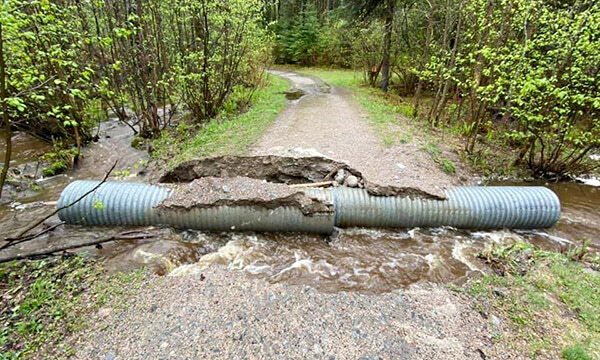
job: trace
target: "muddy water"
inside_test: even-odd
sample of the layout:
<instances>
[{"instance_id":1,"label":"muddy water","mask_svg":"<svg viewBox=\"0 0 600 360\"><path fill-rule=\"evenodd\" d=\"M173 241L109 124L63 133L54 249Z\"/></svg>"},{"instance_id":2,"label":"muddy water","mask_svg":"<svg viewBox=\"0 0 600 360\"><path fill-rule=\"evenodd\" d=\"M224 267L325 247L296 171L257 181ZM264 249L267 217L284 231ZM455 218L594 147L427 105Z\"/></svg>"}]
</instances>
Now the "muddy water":
<instances>
[{"instance_id":1,"label":"muddy water","mask_svg":"<svg viewBox=\"0 0 600 360\"><path fill-rule=\"evenodd\" d=\"M545 249L562 251L588 237L592 242L592 251L600 253L600 240L597 230L600 226L600 189L576 183L545 184L558 193L563 205L563 213L557 227L543 231L461 231L449 228L384 230L380 229L342 229L331 237L324 237L312 235L248 234L224 234L215 236L194 232L187 232L184 238L190 243L217 244L218 250L201 257L197 263L182 266L173 271L171 275L183 275L200 272L211 264L222 264L246 273L272 281L311 285L325 291L356 290L364 292L382 292L420 281L428 281L459 284L474 275L483 273L489 270L477 256L484 249L495 244L508 244L518 241L526 241ZM518 185L540 185L528 183Z\"/></svg>"},{"instance_id":2,"label":"muddy water","mask_svg":"<svg viewBox=\"0 0 600 360\"><path fill-rule=\"evenodd\" d=\"M53 147L45 141L21 132L15 132L12 137L12 148L13 158L11 161L11 166L15 166L36 160L41 155ZM4 161L6 141L5 142L6 133L0 130L0 162Z\"/></svg>"},{"instance_id":3,"label":"muddy water","mask_svg":"<svg viewBox=\"0 0 600 360\"><path fill-rule=\"evenodd\" d=\"M145 181L149 175L144 168L148 158L147 152L134 149L130 145L134 133L126 126L113 119L100 125L98 142L91 144L83 150L83 160L79 166L65 174L47 178L40 178L35 181L42 189L38 191L26 191L19 194L15 200L0 205L0 238L7 236L14 236L41 217L51 213L54 209L53 205L44 203L57 200L63 188L70 182L77 179L101 179L117 160L115 171L120 176L112 178L127 181ZM54 231L28 243L15 247L10 251L0 255L1 256L25 252L29 250L79 242L113 235L124 230L120 228L87 228L75 226L61 226ZM27 163L35 168L38 155L51 147L36 139L23 134L19 134L13 137L14 160L11 165ZM109 257L118 256L125 257L121 265L125 268L137 266L147 260L134 261L120 254L136 247L139 243L125 243L111 244L102 249L88 249L91 254ZM171 233L166 233L162 248L174 248ZM48 225L59 223L56 216L47 221Z\"/></svg>"},{"instance_id":4,"label":"muddy water","mask_svg":"<svg viewBox=\"0 0 600 360\"><path fill-rule=\"evenodd\" d=\"M194 231L156 230L160 235L159 240L130 241L106 244L102 249L85 249L89 254L108 259L108 266L114 269L130 269L146 264L162 274L182 275L197 272L213 264L222 264L236 270L271 281L310 285L324 291L342 291L383 292L420 281L460 283L472 276L488 270L477 257L478 252L495 243L508 243L520 240L531 242L543 248L558 250L563 249L586 238L593 239L592 250L600 253L600 188L574 183L545 184L558 193L563 205L563 213L558 225L551 230L522 232L502 231L468 232L448 228L383 230L373 229L344 229L329 237L301 234L292 235L274 234L238 234L232 233L212 234ZM66 175L39 180L42 190L8 204L0 206L0 234L15 234L33 221L54 210L41 202L56 200L64 186L74 179L101 179L115 160L119 160L117 170L127 170L130 174L121 175L121 179L127 181L148 181L150 175L143 165L147 157L147 153L129 147L133 135L127 127L113 121L102 124L100 141L87 147L83 164ZM123 228L96 228L73 226L63 226L35 241L11 250L17 252L104 237L121 232ZM43 149L44 144L35 145L37 140L18 135L15 139L15 149ZM28 151L17 150L15 163L32 161L37 156ZM58 219L52 218L48 224L56 223Z\"/></svg>"}]
</instances>

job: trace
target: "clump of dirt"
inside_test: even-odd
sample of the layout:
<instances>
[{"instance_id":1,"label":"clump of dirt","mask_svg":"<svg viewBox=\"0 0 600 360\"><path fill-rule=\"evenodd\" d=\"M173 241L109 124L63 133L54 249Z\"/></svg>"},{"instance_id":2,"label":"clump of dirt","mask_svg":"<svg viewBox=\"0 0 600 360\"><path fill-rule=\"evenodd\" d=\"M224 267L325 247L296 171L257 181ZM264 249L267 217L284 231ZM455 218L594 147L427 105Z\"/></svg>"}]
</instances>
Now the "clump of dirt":
<instances>
[{"instance_id":1,"label":"clump of dirt","mask_svg":"<svg viewBox=\"0 0 600 360\"><path fill-rule=\"evenodd\" d=\"M159 181L163 183L176 183L187 182L206 177L216 177L220 178L235 177L244 177L263 180L271 183L292 184L300 184L332 181L333 186L341 185L364 188L372 195L379 196L401 196L418 197L426 199L444 199L441 197L415 188L376 184L364 178L361 172L351 167L347 164L324 157L316 156L299 157L266 155L256 156L223 156L202 158L185 162L162 175Z\"/></svg>"},{"instance_id":2,"label":"clump of dirt","mask_svg":"<svg viewBox=\"0 0 600 360\"><path fill-rule=\"evenodd\" d=\"M360 172L352 169L346 164L327 158L314 156L306 157L287 157L270 155L258 156L227 156L208 157L184 162L167 172L160 178L160 182L167 183L189 182L204 177L231 177L240 176L265 180L275 183L295 184L310 183L331 180L338 170L345 169L357 177L362 177Z\"/></svg>"},{"instance_id":3,"label":"clump of dirt","mask_svg":"<svg viewBox=\"0 0 600 360\"><path fill-rule=\"evenodd\" d=\"M306 194L300 189L293 188L285 184L269 182L262 180L236 176L224 178L214 177L205 177L194 180L188 184L184 184L174 187L172 195L156 206L157 211L178 209L179 210L189 210L193 208L202 208L220 206L258 206L270 209L281 207L296 207L305 215L309 216L318 213L332 213L334 209L333 204L323 199L319 199Z\"/></svg>"}]
</instances>

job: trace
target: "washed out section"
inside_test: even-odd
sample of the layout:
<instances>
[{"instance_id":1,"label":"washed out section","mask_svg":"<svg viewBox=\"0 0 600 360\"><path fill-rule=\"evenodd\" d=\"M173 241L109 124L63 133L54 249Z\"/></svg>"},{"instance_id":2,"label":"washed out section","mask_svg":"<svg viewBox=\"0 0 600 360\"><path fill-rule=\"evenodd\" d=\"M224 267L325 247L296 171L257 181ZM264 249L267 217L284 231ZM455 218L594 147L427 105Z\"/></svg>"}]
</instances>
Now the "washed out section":
<instances>
[{"instance_id":1,"label":"washed out section","mask_svg":"<svg viewBox=\"0 0 600 360\"><path fill-rule=\"evenodd\" d=\"M299 157L291 156L257 155L255 156L221 156L198 159L185 162L168 171L160 177L160 183L171 183L190 182L196 179L207 177L245 177L264 180L275 183L294 184L316 183L331 181L333 186L340 185L358 188L365 188L371 195L384 196L407 196L428 199L439 199L443 197L412 187L402 187L377 184L366 179L361 172L344 163L321 156L305 156Z\"/></svg>"},{"instance_id":2,"label":"washed out section","mask_svg":"<svg viewBox=\"0 0 600 360\"><path fill-rule=\"evenodd\" d=\"M331 202L307 195L302 189L293 188L287 185L249 178L236 176L231 178L206 177L194 180L188 184L174 186L170 196L156 206L158 213L171 210L188 211L195 208L205 208L223 206L255 206L273 209L280 207L294 207L299 209L303 214L308 216L318 213L332 213L334 209Z\"/></svg>"}]
</instances>

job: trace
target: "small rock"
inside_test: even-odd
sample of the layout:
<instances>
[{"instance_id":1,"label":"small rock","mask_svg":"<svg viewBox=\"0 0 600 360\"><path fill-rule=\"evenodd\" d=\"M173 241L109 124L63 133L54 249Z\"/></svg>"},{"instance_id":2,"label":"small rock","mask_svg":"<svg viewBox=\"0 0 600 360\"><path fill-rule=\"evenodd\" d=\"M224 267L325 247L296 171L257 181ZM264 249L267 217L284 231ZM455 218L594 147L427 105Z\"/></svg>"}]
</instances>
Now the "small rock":
<instances>
[{"instance_id":1,"label":"small rock","mask_svg":"<svg viewBox=\"0 0 600 360\"><path fill-rule=\"evenodd\" d=\"M334 178L334 179L337 183L342 184L344 181L346 177L346 173L344 169L342 169L338 171Z\"/></svg>"},{"instance_id":2,"label":"small rock","mask_svg":"<svg viewBox=\"0 0 600 360\"><path fill-rule=\"evenodd\" d=\"M104 318L110 316L112 313L112 309L110 308L102 308L98 310L98 316L102 318Z\"/></svg>"},{"instance_id":3,"label":"small rock","mask_svg":"<svg viewBox=\"0 0 600 360\"><path fill-rule=\"evenodd\" d=\"M231 188L225 185L222 188L223 192L225 193L229 193L231 190Z\"/></svg>"},{"instance_id":4,"label":"small rock","mask_svg":"<svg viewBox=\"0 0 600 360\"><path fill-rule=\"evenodd\" d=\"M116 355L114 353L110 352L105 356L105 360L112 360L116 359Z\"/></svg>"},{"instance_id":5,"label":"small rock","mask_svg":"<svg viewBox=\"0 0 600 360\"><path fill-rule=\"evenodd\" d=\"M490 322L496 327L500 327L501 323L500 319L496 316L495 315L491 315L490 318Z\"/></svg>"},{"instance_id":6,"label":"small rock","mask_svg":"<svg viewBox=\"0 0 600 360\"><path fill-rule=\"evenodd\" d=\"M168 343L167 342L163 342L160 344L160 348L163 349L167 348L168 347Z\"/></svg>"},{"instance_id":7,"label":"small rock","mask_svg":"<svg viewBox=\"0 0 600 360\"><path fill-rule=\"evenodd\" d=\"M398 163L396 164L399 169L405 169L406 167L406 166L400 163Z\"/></svg>"},{"instance_id":8,"label":"small rock","mask_svg":"<svg viewBox=\"0 0 600 360\"><path fill-rule=\"evenodd\" d=\"M347 177L346 182L347 186L352 187L357 187L358 185L358 178L355 176L352 175Z\"/></svg>"}]
</instances>

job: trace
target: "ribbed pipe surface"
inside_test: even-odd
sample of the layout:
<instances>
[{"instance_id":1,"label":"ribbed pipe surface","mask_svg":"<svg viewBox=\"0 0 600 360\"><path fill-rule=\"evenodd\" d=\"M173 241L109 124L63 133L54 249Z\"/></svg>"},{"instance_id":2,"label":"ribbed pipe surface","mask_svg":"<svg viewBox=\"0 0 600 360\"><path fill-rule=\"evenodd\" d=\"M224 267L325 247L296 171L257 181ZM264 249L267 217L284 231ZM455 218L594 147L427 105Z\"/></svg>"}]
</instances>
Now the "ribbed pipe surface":
<instances>
[{"instance_id":1,"label":"ribbed pipe surface","mask_svg":"<svg viewBox=\"0 0 600 360\"><path fill-rule=\"evenodd\" d=\"M154 207L168 196L170 192L169 188L141 183L123 182L106 182L93 192L74 205L59 212L59 218L70 224L95 225L134 225L143 226L160 224L160 219ZM61 194L57 205L59 208L70 204L86 193L90 191L100 183L96 181L74 181L65 188Z\"/></svg>"},{"instance_id":2,"label":"ribbed pipe surface","mask_svg":"<svg viewBox=\"0 0 600 360\"><path fill-rule=\"evenodd\" d=\"M155 207L170 195L170 188L137 183L106 182L80 202L59 212L60 219L71 224L96 225L165 225L179 228L222 231L261 231L331 233L334 227L431 227L448 226L467 229L515 228L521 229L544 228L553 226L559 218L561 209L558 197L549 189L542 187L461 187L446 191L447 200L413 199L399 196L381 197L369 195L366 190L341 187L329 189L305 189L306 194L334 204L335 212L314 214L308 217L295 207L282 207L271 209L255 206L224 206L176 210L164 209L157 211ZM59 200L58 207L66 206L98 185L98 181L75 181L65 188Z\"/></svg>"},{"instance_id":3,"label":"ribbed pipe surface","mask_svg":"<svg viewBox=\"0 0 600 360\"><path fill-rule=\"evenodd\" d=\"M380 197L369 195L365 189L333 188L336 207L336 226L341 227L362 226L367 227L431 227L448 226L465 229L484 229L507 228L525 229L544 228L553 226L559 218L561 209L560 201L554 192L544 187L524 187L503 186L499 187L459 187L446 191L447 200L412 199L408 197Z\"/></svg>"},{"instance_id":4,"label":"ribbed pipe surface","mask_svg":"<svg viewBox=\"0 0 600 360\"><path fill-rule=\"evenodd\" d=\"M169 196L170 188L139 183L117 182L106 182L95 191L73 206L59 212L59 218L70 224L93 225L165 225L183 229L191 229L221 231L254 231L277 232L306 232L330 234L334 228L334 213L322 213L306 216L296 207L282 207L271 209L255 206L222 206L186 209L163 209L159 211L154 207ZM61 207L71 203L98 185L99 181L75 181L63 190L57 206ZM311 195L331 202L331 191L316 191Z\"/></svg>"}]
</instances>

